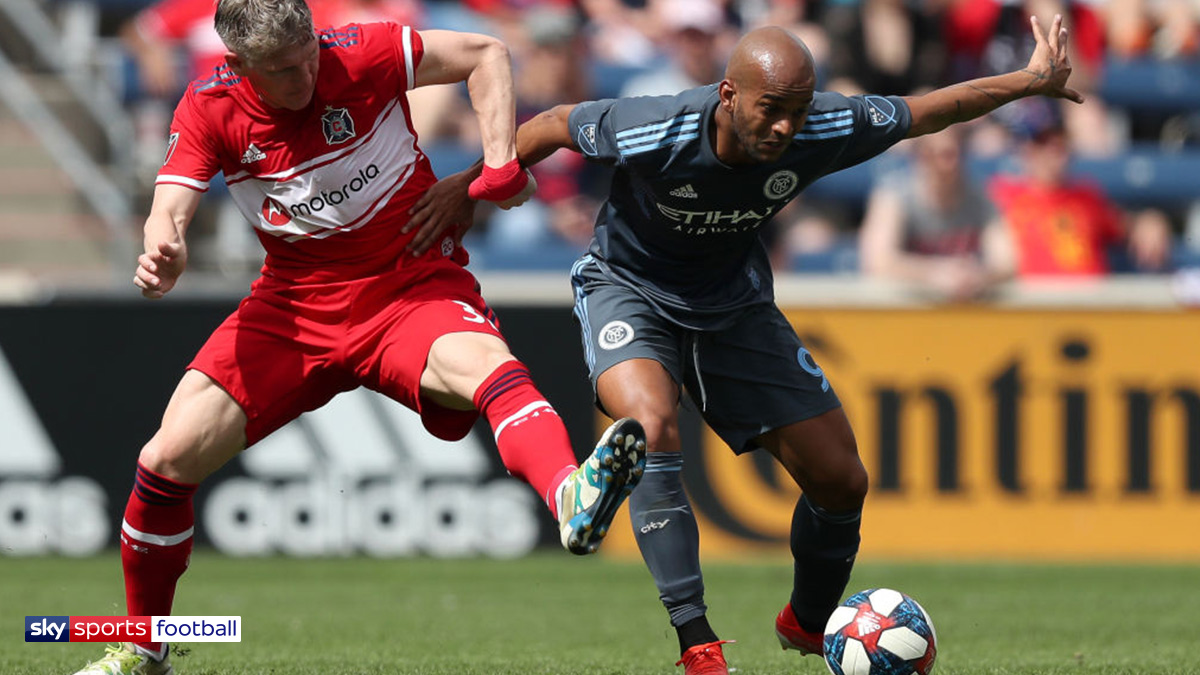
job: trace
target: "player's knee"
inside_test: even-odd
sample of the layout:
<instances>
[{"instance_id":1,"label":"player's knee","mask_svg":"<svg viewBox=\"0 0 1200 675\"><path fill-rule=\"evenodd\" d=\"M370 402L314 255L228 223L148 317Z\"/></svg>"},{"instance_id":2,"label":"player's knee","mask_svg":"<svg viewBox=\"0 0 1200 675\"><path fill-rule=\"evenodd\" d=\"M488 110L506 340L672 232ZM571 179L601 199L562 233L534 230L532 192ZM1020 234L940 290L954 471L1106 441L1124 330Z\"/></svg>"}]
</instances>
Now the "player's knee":
<instances>
[{"instance_id":1,"label":"player's knee","mask_svg":"<svg viewBox=\"0 0 1200 675\"><path fill-rule=\"evenodd\" d=\"M858 509L862 508L869 489L869 476L861 461L856 461L847 472L840 491L844 503L843 510Z\"/></svg>"},{"instance_id":2,"label":"player's knee","mask_svg":"<svg viewBox=\"0 0 1200 675\"><path fill-rule=\"evenodd\" d=\"M505 363L516 360L503 342L491 335L479 333L457 333L444 335L436 340L427 355L426 372L441 382L451 385L463 382L480 383Z\"/></svg>"},{"instance_id":3,"label":"player's knee","mask_svg":"<svg viewBox=\"0 0 1200 675\"><path fill-rule=\"evenodd\" d=\"M161 429L142 449L138 458L138 463L155 473L176 481L191 483L199 483L202 477L195 476L194 466L195 462L190 456L196 451L187 444L172 440Z\"/></svg>"},{"instance_id":4,"label":"player's knee","mask_svg":"<svg viewBox=\"0 0 1200 675\"><path fill-rule=\"evenodd\" d=\"M679 434L677 420L674 415L658 414L645 410L639 414L635 413L631 415L641 423L646 434L647 444L651 452L678 452L680 448Z\"/></svg>"},{"instance_id":5,"label":"player's knee","mask_svg":"<svg viewBox=\"0 0 1200 675\"><path fill-rule=\"evenodd\" d=\"M850 511L862 508L869 489L869 477L865 467L855 454L842 461L829 464L811 475L806 485L802 486L804 490L816 504L830 511Z\"/></svg>"}]
</instances>

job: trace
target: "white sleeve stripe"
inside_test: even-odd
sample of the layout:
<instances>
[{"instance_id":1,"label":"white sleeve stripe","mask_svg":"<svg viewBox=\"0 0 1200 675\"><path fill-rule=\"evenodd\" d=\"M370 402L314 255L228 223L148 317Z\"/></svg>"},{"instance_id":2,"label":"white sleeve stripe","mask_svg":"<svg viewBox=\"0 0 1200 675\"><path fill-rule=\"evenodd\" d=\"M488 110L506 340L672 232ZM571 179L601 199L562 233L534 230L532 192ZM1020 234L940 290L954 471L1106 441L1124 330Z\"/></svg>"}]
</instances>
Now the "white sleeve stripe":
<instances>
[{"instance_id":1,"label":"white sleeve stripe","mask_svg":"<svg viewBox=\"0 0 1200 675\"><path fill-rule=\"evenodd\" d=\"M406 84L408 90L414 89L414 74L412 50L411 27L405 25L402 29L402 45L407 79Z\"/></svg>"},{"instance_id":2,"label":"white sleeve stripe","mask_svg":"<svg viewBox=\"0 0 1200 675\"><path fill-rule=\"evenodd\" d=\"M209 185L209 181L202 181L182 176L164 174L156 177L155 185L167 183L170 184L178 184L204 191L208 189Z\"/></svg>"}]
</instances>

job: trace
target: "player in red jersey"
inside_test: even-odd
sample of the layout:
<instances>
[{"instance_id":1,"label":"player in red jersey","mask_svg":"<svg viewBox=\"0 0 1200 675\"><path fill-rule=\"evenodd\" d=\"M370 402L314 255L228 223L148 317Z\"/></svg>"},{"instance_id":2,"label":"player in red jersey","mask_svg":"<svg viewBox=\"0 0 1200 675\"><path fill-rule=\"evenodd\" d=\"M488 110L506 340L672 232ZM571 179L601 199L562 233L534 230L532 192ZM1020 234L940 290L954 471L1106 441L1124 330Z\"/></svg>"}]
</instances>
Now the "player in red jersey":
<instances>
[{"instance_id":1,"label":"player in red jersey","mask_svg":"<svg viewBox=\"0 0 1200 675\"><path fill-rule=\"evenodd\" d=\"M215 26L227 48L226 67L190 86L174 116L166 159L159 174L134 281L147 298L160 298L173 288L187 265L186 229L213 174L223 170L232 196L268 252L261 276L235 312L214 332L187 369L168 405L159 430L142 450L122 526L121 548L129 615L170 615L176 583L188 565L194 523L192 497L198 483L243 450L305 411L316 409L341 392L366 385L418 411L426 428L439 439L460 440L481 414L489 420L507 471L531 484L558 518L564 546L576 554L594 552L620 503L636 484L644 467L645 436L636 420L620 420L607 430L595 452L577 469L564 425L510 352L471 274L464 269L466 255L452 235L419 256L404 251L412 237L401 232L413 204L436 180L409 124L406 90L423 85L465 81L481 124L485 170L470 195L508 207L526 201L535 186L516 160L512 81L508 50L492 37L443 31L418 32L395 24L356 24L315 32L305 0L220 0ZM114 648L78 675L162 675L172 673L165 643L138 643Z\"/></svg>"}]
</instances>

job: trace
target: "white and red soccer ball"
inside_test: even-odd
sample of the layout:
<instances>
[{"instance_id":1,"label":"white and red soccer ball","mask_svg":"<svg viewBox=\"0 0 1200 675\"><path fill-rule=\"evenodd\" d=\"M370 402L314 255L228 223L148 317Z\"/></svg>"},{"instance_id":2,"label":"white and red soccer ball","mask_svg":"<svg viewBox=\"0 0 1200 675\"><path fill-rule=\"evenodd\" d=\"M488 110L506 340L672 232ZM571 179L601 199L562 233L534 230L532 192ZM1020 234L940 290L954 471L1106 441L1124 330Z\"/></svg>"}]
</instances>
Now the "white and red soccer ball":
<instances>
[{"instance_id":1,"label":"white and red soccer ball","mask_svg":"<svg viewBox=\"0 0 1200 675\"><path fill-rule=\"evenodd\" d=\"M937 650L935 629L929 616L915 600L896 590L880 588L862 591L853 595L834 611L826 626L824 637L824 649L827 666L834 675L928 675L932 670Z\"/></svg>"}]
</instances>

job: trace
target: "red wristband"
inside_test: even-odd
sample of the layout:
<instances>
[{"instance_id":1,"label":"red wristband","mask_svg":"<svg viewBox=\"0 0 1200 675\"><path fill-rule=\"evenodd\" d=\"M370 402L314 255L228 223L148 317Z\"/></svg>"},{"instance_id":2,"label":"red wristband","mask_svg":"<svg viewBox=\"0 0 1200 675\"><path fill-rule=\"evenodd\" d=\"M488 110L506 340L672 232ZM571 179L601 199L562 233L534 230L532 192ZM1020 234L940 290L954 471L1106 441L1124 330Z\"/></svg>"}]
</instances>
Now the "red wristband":
<instances>
[{"instance_id":1,"label":"red wristband","mask_svg":"<svg viewBox=\"0 0 1200 675\"><path fill-rule=\"evenodd\" d=\"M471 199L501 202L511 198L521 192L528 183L528 177L517 158L500 167L493 169L485 164L479 177L472 181L468 189L468 193Z\"/></svg>"}]
</instances>

